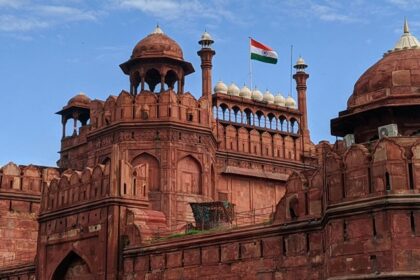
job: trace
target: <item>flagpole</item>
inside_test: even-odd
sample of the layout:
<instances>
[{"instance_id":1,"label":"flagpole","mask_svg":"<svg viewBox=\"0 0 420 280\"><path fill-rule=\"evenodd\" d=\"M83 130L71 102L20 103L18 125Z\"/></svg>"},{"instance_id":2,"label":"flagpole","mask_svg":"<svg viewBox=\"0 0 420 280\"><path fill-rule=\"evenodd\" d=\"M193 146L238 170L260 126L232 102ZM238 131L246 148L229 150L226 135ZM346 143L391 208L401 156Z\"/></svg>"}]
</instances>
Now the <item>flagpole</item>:
<instances>
[{"instance_id":1,"label":"flagpole","mask_svg":"<svg viewBox=\"0 0 420 280\"><path fill-rule=\"evenodd\" d=\"M251 50L251 37L249 37L250 41L249 42L249 69L250 89L252 90L253 83L252 78L252 67Z\"/></svg>"},{"instance_id":2,"label":"flagpole","mask_svg":"<svg viewBox=\"0 0 420 280\"><path fill-rule=\"evenodd\" d=\"M293 56L293 45L291 45L290 58L290 70L289 87L289 96L292 96L292 68L293 60L292 62Z\"/></svg>"}]
</instances>

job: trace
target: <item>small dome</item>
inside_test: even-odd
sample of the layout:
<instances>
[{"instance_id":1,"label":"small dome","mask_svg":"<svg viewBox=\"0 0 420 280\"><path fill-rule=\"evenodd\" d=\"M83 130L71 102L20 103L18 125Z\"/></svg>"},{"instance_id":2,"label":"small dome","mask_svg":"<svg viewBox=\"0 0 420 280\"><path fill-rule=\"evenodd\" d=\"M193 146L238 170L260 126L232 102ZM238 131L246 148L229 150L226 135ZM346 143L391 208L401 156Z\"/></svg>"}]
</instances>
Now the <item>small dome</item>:
<instances>
[{"instance_id":1,"label":"small dome","mask_svg":"<svg viewBox=\"0 0 420 280\"><path fill-rule=\"evenodd\" d=\"M263 95L259 90L255 89L252 92L252 99L259 101L262 101L263 99Z\"/></svg>"},{"instance_id":2,"label":"small dome","mask_svg":"<svg viewBox=\"0 0 420 280\"><path fill-rule=\"evenodd\" d=\"M181 48L178 43L166 35L158 25L150 34L137 43L133 50L131 58L152 58L165 56L179 60L183 60L183 53Z\"/></svg>"},{"instance_id":3,"label":"small dome","mask_svg":"<svg viewBox=\"0 0 420 280\"><path fill-rule=\"evenodd\" d=\"M81 92L80 92L69 100L67 104L68 105L86 104L89 104L91 100L85 93Z\"/></svg>"},{"instance_id":4,"label":"small dome","mask_svg":"<svg viewBox=\"0 0 420 280\"><path fill-rule=\"evenodd\" d=\"M213 41L213 40L210 34L206 31L202 34L202 35L200 40L204 41L205 40L209 41Z\"/></svg>"},{"instance_id":5,"label":"small dome","mask_svg":"<svg viewBox=\"0 0 420 280\"><path fill-rule=\"evenodd\" d=\"M214 88L214 93L220 93L227 94L227 92L228 88L227 88L226 84L221 81L219 81Z\"/></svg>"},{"instance_id":6,"label":"small dome","mask_svg":"<svg viewBox=\"0 0 420 280\"><path fill-rule=\"evenodd\" d=\"M290 96L288 96L285 101L285 106L289 108L296 108L296 101Z\"/></svg>"},{"instance_id":7,"label":"small dome","mask_svg":"<svg viewBox=\"0 0 420 280\"><path fill-rule=\"evenodd\" d=\"M239 96L240 90L238 86L236 84L232 83L231 83L228 88L227 90L227 94L230 95L235 96Z\"/></svg>"},{"instance_id":8,"label":"small dome","mask_svg":"<svg viewBox=\"0 0 420 280\"><path fill-rule=\"evenodd\" d=\"M270 104L273 104L274 102L274 95L269 92L268 90L264 93L263 98L263 100Z\"/></svg>"},{"instance_id":9,"label":"small dome","mask_svg":"<svg viewBox=\"0 0 420 280\"><path fill-rule=\"evenodd\" d=\"M304 59L300 56L299 57L297 61L296 60L296 65L301 65L304 66L302 65L306 66Z\"/></svg>"},{"instance_id":10,"label":"small dome","mask_svg":"<svg viewBox=\"0 0 420 280\"><path fill-rule=\"evenodd\" d=\"M285 106L286 98L285 100L284 96L280 93L274 97L274 104L278 105L279 106Z\"/></svg>"},{"instance_id":11,"label":"small dome","mask_svg":"<svg viewBox=\"0 0 420 280\"><path fill-rule=\"evenodd\" d=\"M239 96L243 97L244 98L251 99L252 94L250 89L246 86L244 85L240 91Z\"/></svg>"}]
</instances>

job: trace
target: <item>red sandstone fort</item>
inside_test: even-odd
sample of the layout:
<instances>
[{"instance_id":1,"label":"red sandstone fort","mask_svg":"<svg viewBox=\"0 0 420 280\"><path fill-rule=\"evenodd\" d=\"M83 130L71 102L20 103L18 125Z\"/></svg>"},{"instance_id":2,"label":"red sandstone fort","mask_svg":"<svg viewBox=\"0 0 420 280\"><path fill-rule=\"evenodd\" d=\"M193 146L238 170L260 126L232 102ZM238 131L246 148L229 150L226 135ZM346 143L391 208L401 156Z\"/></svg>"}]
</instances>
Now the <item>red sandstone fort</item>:
<instances>
[{"instance_id":1,"label":"red sandstone fort","mask_svg":"<svg viewBox=\"0 0 420 280\"><path fill-rule=\"evenodd\" d=\"M333 144L323 141L316 145L310 141L306 104L307 74L305 61L300 57L295 65L296 99L220 82L212 86L213 41L207 31L201 36L198 54L201 59L202 91L198 99L184 89L185 77L195 71L192 64L184 60L181 47L158 27L135 46L130 59L120 65L129 82L129 90L103 100L91 99L83 94L76 95L57 113L61 116L63 131L58 167L22 166L10 162L0 169L0 280L111 279L331 279L420 279L420 44L405 24L403 34L395 46L359 78L344 110L331 123L331 134L344 138Z\"/></svg>"}]
</instances>

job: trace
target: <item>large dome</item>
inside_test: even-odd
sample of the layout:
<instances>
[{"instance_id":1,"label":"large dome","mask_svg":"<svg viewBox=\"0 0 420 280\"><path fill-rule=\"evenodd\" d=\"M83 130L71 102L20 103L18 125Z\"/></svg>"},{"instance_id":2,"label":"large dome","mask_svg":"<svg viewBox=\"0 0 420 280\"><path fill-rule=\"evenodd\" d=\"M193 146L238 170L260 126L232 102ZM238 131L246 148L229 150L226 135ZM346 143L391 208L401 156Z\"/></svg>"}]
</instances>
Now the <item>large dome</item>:
<instances>
[{"instance_id":1,"label":"large dome","mask_svg":"<svg viewBox=\"0 0 420 280\"><path fill-rule=\"evenodd\" d=\"M390 96L394 96L420 93L420 49L405 49L407 50L396 51L388 54L367 70L359 79L355 84L353 93L348 101L348 109L372 102L381 98L385 98Z\"/></svg>"},{"instance_id":2,"label":"large dome","mask_svg":"<svg viewBox=\"0 0 420 280\"><path fill-rule=\"evenodd\" d=\"M379 129L384 126L392 125L397 128L398 135L411 135L418 129L420 106L420 43L409 31L407 22L405 22L403 34L393 49L387 52L382 59L377 62L362 74L355 84L353 93L348 100L347 105L347 110L341 111L338 117L331 120L331 131L333 135L343 137L352 133L357 144L378 139L379 135Z\"/></svg>"},{"instance_id":3,"label":"large dome","mask_svg":"<svg viewBox=\"0 0 420 280\"><path fill-rule=\"evenodd\" d=\"M358 80L355 84L353 93L348 100L348 109L350 110L361 107L365 108L382 104L387 100L385 104L391 104L390 99L396 99L400 102L410 96L420 98L420 45L416 38L410 34L407 22L405 22L403 34L394 48L384 55L384 57L368 69Z\"/></svg>"},{"instance_id":4,"label":"large dome","mask_svg":"<svg viewBox=\"0 0 420 280\"><path fill-rule=\"evenodd\" d=\"M183 53L181 48L178 43L169 37L157 26L153 32L137 43L133 50L131 58L133 59L138 58L149 58L164 57L168 57L180 60L183 60Z\"/></svg>"}]
</instances>

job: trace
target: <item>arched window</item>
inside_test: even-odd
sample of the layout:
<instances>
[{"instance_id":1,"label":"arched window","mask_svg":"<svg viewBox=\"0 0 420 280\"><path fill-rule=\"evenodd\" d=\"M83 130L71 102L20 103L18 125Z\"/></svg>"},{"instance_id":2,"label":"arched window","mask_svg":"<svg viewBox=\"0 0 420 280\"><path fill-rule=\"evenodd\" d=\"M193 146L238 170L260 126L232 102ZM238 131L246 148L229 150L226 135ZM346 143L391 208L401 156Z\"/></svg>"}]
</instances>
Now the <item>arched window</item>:
<instances>
[{"instance_id":1,"label":"arched window","mask_svg":"<svg viewBox=\"0 0 420 280\"><path fill-rule=\"evenodd\" d=\"M290 122L290 132L296 134L297 134L299 130L299 126L298 121L294 118L292 118Z\"/></svg>"},{"instance_id":2,"label":"arched window","mask_svg":"<svg viewBox=\"0 0 420 280\"><path fill-rule=\"evenodd\" d=\"M240 118L241 120L240 114L241 112L239 108L240 107L234 106L231 111L232 114L230 119L231 121L236 123L240 123Z\"/></svg>"},{"instance_id":3,"label":"arched window","mask_svg":"<svg viewBox=\"0 0 420 280\"><path fill-rule=\"evenodd\" d=\"M223 121L229 120L229 109L227 105L225 104L221 104L220 106L222 114L221 118L218 119L225 120Z\"/></svg>"},{"instance_id":4,"label":"arched window","mask_svg":"<svg viewBox=\"0 0 420 280\"><path fill-rule=\"evenodd\" d=\"M199 162L195 158L191 156L186 156L179 161L177 165L177 191L184 193L198 194L202 194L201 177L201 166Z\"/></svg>"},{"instance_id":5,"label":"arched window","mask_svg":"<svg viewBox=\"0 0 420 280\"><path fill-rule=\"evenodd\" d=\"M255 125L259 127L265 127L265 117L263 113L264 112L258 111L256 113L256 117L257 117Z\"/></svg>"},{"instance_id":6,"label":"arched window","mask_svg":"<svg viewBox=\"0 0 420 280\"><path fill-rule=\"evenodd\" d=\"M276 120L275 116L271 113L269 114L268 114L267 118L267 122L266 127L272 129L276 129Z\"/></svg>"},{"instance_id":7,"label":"arched window","mask_svg":"<svg viewBox=\"0 0 420 280\"><path fill-rule=\"evenodd\" d=\"M159 71L153 68L147 71L145 77L145 82L146 82L148 86L150 91L154 92L155 90L156 85L160 83L160 75Z\"/></svg>"},{"instance_id":8,"label":"arched window","mask_svg":"<svg viewBox=\"0 0 420 280\"><path fill-rule=\"evenodd\" d=\"M178 76L177 75L173 70L169 70L166 74L165 79L165 83L168 87L170 89L174 90L176 84L178 80Z\"/></svg>"},{"instance_id":9,"label":"arched window","mask_svg":"<svg viewBox=\"0 0 420 280\"><path fill-rule=\"evenodd\" d=\"M253 125L253 120L254 122L253 115L253 114L251 110L247 108L247 109L244 110L244 123L249 125Z\"/></svg>"}]
</instances>

